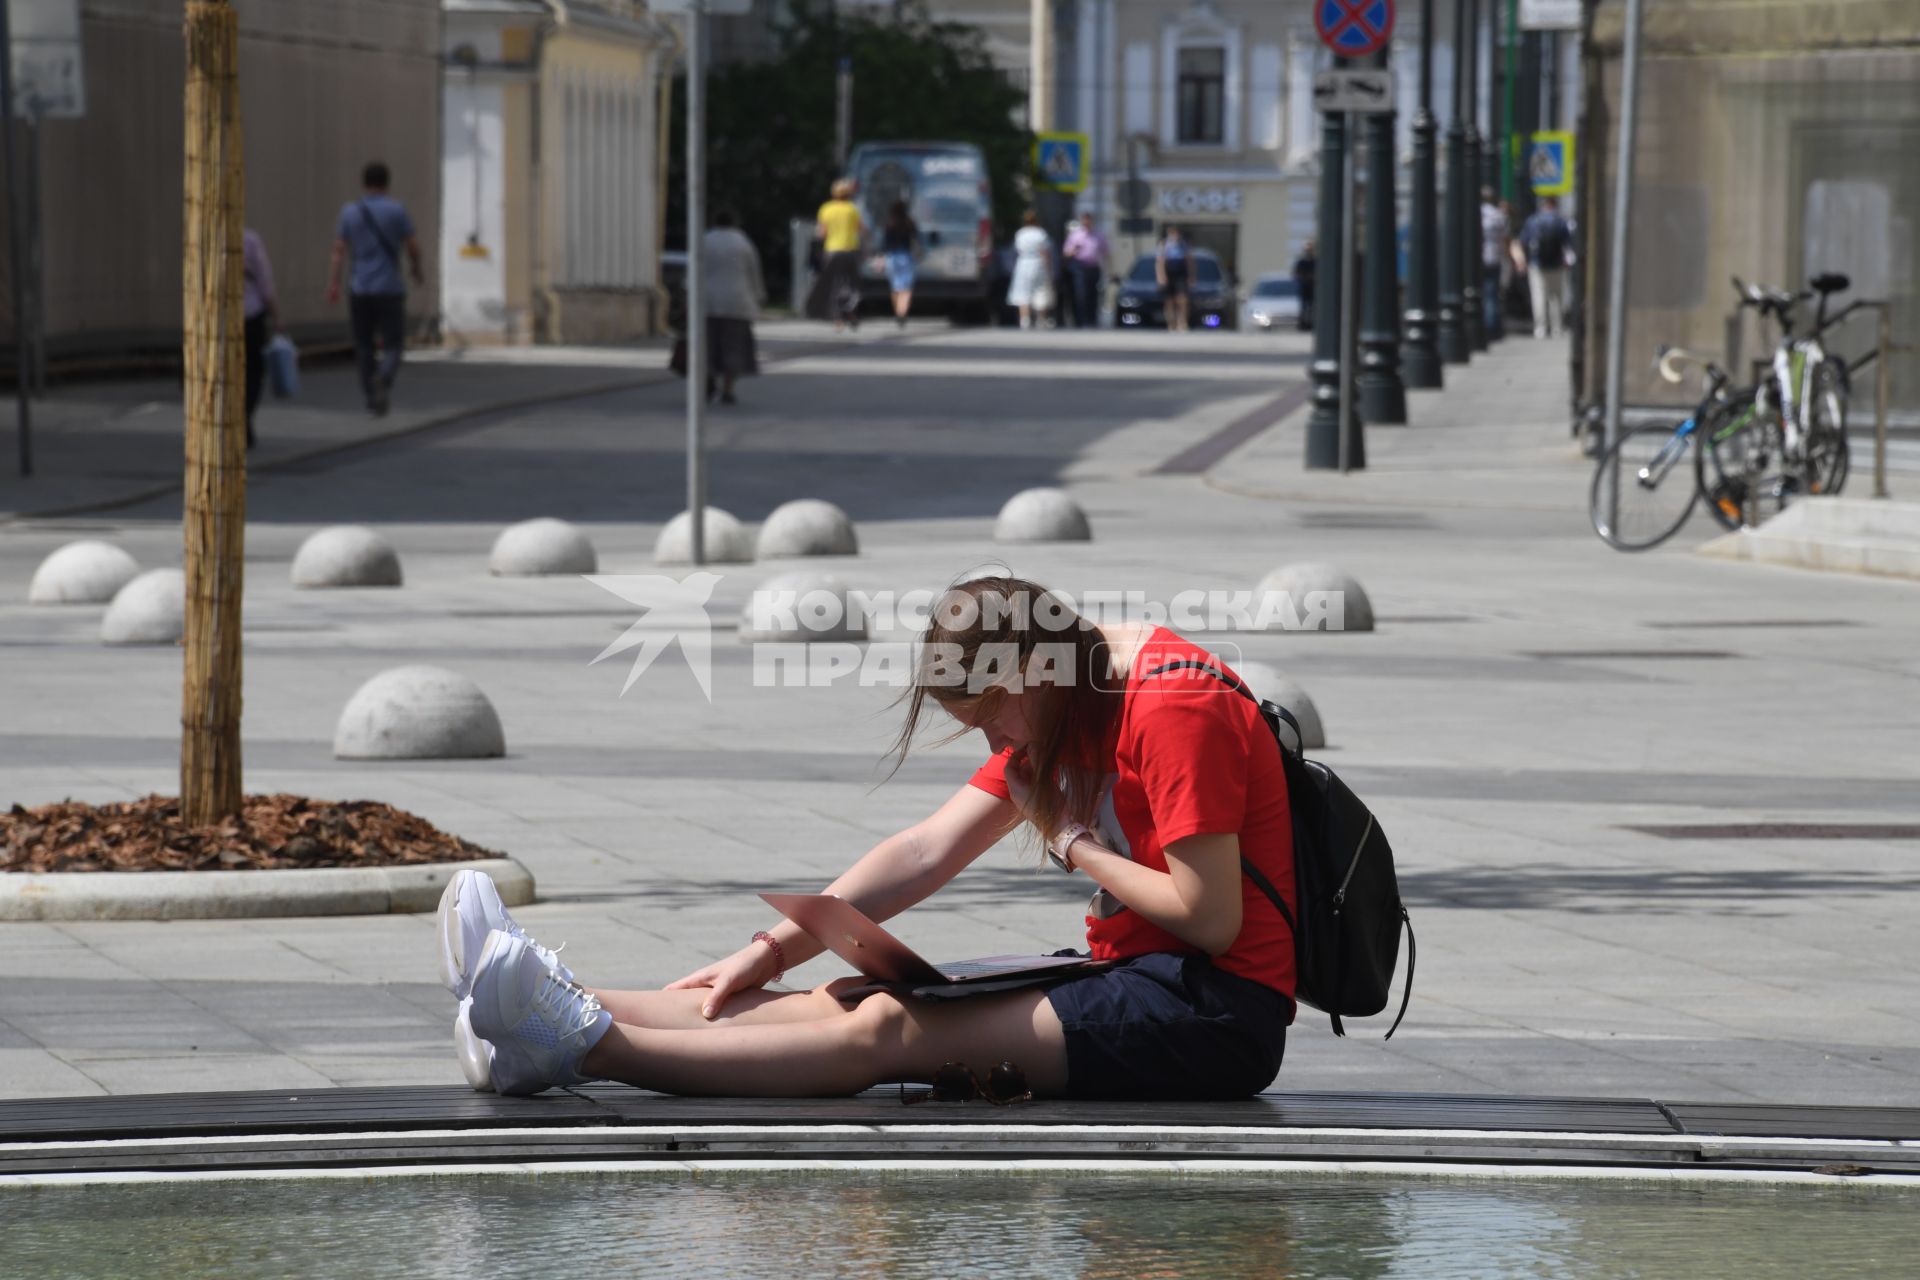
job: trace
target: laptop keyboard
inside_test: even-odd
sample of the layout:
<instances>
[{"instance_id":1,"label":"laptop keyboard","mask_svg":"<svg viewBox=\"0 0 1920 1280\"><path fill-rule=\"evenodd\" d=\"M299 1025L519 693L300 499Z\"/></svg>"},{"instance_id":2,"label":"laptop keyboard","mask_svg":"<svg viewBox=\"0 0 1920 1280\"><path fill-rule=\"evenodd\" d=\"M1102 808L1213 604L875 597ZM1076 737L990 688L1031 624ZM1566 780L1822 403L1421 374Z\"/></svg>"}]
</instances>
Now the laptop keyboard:
<instances>
[{"instance_id":1,"label":"laptop keyboard","mask_svg":"<svg viewBox=\"0 0 1920 1280\"><path fill-rule=\"evenodd\" d=\"M976 977L1007 975L1044 969L1082 964L1086 958L1075 956L1001 956L975 960L943 963L934 966L943 977L955 981Z\"/></svg>"},{"instance_id":2,"label":"laptop keyboard","mask_svg":"<svg viewBox=\"0 0 1920 1280\"><path fill-rule=\"evenodd\" d=\"M952 980L978 976L1011 972L1007 964L1003 962L965 961L940 964L934 967L945 977Z\"/></svg>"}]
</instances>

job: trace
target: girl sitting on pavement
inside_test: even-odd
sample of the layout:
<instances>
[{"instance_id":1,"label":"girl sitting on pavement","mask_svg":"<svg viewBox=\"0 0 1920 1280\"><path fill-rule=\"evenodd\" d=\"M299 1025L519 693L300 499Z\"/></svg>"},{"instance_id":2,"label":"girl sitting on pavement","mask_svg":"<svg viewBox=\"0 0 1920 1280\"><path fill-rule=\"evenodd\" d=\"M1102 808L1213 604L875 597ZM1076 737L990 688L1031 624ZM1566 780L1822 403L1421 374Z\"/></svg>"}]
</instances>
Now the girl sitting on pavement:
<instances>
[{"instance_id":1,"label":"girl sitting on pavement","mask_svg":"<svg viewBox=\"0 0 1920 1280\"><path fill-rule=\"evenodd\" d=\"M931 703L959 727L983 734L993 755L933 814L876 845L827 888L880 922L931 896L1018 826L1030 825L1060 869L1087 876L1097 888L1086 915L1087 952L1113 966L1019 989L938 1001L882 993L843 1001L861 977L794 994L766 988L823 948L784 919L737 951L657 991L589 987L515 924L483 873L461 871L442 898L439 932L444 980L461 1001L455 1039L470 1083L513 1095L604 1079L680 1095L845 1096L881 1083L933 1079L944 1064L964 1064L981 1081L1004 1059L1019 1065L1034 1095L1077 1098L1241 1098L1261 1091L1276 1077L1293 1013L1294 949L1289 926L1240 868L1244 858L1292 897L1292 839L1281 754L1251 699L1194 668L1155 672L1172 661L1220 662L1165 627L1091 623L1033 582L1003 576L969 581L943 594L924 637L897 755L903 760Z\"/></svg>"}]
</instances>

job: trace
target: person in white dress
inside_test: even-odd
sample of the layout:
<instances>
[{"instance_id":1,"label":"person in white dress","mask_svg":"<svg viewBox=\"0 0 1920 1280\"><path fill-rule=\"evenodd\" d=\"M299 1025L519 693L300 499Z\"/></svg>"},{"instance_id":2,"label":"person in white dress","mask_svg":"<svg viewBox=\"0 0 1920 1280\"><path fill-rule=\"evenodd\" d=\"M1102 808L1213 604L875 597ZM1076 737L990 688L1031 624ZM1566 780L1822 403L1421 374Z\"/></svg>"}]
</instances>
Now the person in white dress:
<instances>
[{"instance_id":1,"label":"person in white dress","mask_svg":"<svg viewBox=\"0 0 1920 1280\"><path fill-rule=\"evenodd\" d=\"M1014 237L1015 262L1006 302L1018 310L1020 328L1033 328L1037 317L1043 319L1052 308L1053 248L1050 238L1040 226L1037 214L1030 209L1024 216L1023 225Z\"/></svg>"}]
</instances>

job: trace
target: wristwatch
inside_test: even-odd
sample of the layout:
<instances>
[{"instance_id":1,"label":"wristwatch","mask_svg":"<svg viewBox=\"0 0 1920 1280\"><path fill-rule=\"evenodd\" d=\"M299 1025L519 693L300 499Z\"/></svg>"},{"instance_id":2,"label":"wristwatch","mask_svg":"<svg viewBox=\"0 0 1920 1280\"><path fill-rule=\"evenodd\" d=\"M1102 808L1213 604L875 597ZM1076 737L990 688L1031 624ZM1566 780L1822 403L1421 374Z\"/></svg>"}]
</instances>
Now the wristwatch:
<instances>
[{"instance_id":1,"label":"wristwatch","mask_svg":"<svg viewBox=\"0 0 1920 1280\"><path fill-rule=\"evenodd\" d=\"M1086 824L1072 823L1064 827L1048 842L1046 850L1049 858L1064 872L1070 874L1076 870L1070 856L1071 847L1078 838L1092 834Z\"/></svg>"}]
</instances>

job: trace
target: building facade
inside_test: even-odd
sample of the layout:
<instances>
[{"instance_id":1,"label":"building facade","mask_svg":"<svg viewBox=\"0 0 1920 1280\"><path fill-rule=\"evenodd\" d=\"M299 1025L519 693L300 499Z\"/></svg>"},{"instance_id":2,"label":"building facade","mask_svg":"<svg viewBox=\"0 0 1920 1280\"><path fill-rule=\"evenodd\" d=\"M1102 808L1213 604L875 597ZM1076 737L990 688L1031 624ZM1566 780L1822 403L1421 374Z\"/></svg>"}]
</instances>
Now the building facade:
<instances>
[{"instance_id":1,"label":"building facade","mask_svg":"<svg viewBox=\"0 0 1920 1280\"><path fill-rule=\"evenodd\" d=\"M1313 77L1331 63L1314 30L1311 0L928 0L932 17L981 27L995 57L1029 72L1030 127L1085 133L1090 145L1089 186L1076 203L1101 217L1111 233L1123 217L1151 221L1152 228L1114 237L1117 256L1146 251L1167 225L1178 225L1195 242L1214 251L1241 279L1288 269L1303 244L1314 237L1321 120L1312 100ZM1389 53L1397 100L1396 132L1402 159L1410 148L1412 109L1418 98L1419 13L1413 4L1402 4ZM1437 117L1445 124L1453 91L1452 3L1437 4L1434 96ZM1147 197L1137 211L1125 203L1128 193Z\"/></svg>"},{"instance_id":2,"label":"building facade","mask_svg":"<svg viewBox=\"0 0 1920 1280\"><path fill-rule=\"evenodd\" d=\"M1894 341L1912 343L1920 331L1920 240L1914 211L1920 207L1920 6L1909 0L1838 0L1820 7L1752 0L1679 0L1647 8L1643 39L1625 326L1626 401L1670 401L1675 393L1648 372L1648 354L1661 342L1727 354L1744 374L1748 358L1767 356L1775 334L1748 315L1739 324L1730 276L1796 290L1819 272L1846 273L1853 287L1835 300L1878 299L1891 303ZM1611 190L1622 65L1624 3L1602 0L1593 18L1585 145L1594 196ZM1588 327L1584 400L1597 403L1603 377L1609 199L1587 201L1589 289L1594 319ZM1920 356L1910 349L1890 358L1892 411L1909 423L1920 417ZM1854 360L1875 346L1874 317L1864 315L1827 335L1830 347ZM1855 379L1854 420L1870 419L1874 368Z\"/></svg>"},{"instance_id":3,"label":"building facade","mask_svg":"<svg viewBox=\"0 0 1920 1280\"><path fill-rule=\"evenodd\" d=\"M658 333L666 315L658 267L664 202L666 94L679 46L671 30L636 0L585 3L556 0L443 0L443 214L439 248L443 331L453 344L608 342Z\"/></svg>"},{"instance_id":4,"label":"building facade","mask_svg":"<svg viewBox=\"0 0 1920 1280\"><path fill-rule=\"evenodd\" d=\"M439 0L337 0L321 9L292 0L257 0L236 6L247 225L260 232L272 256L283 319L302 341L345 340L345 308L325 301L327 270L340 207L358 193L362 165L376 158L390 164L396 195L412 210L424 248L439 239ZM42 246L41 316L49 360L56 366L176 362L181 342L185 61L180 0L84 0L81 8L85 116L38 124L39 181L28 181L23 147L21 209L36 202ZM417 290L408 308L415 327L429 327L437 295ZM13 336L12 289L0 289L0 332Z\"/></svg>"}]
</instances>

